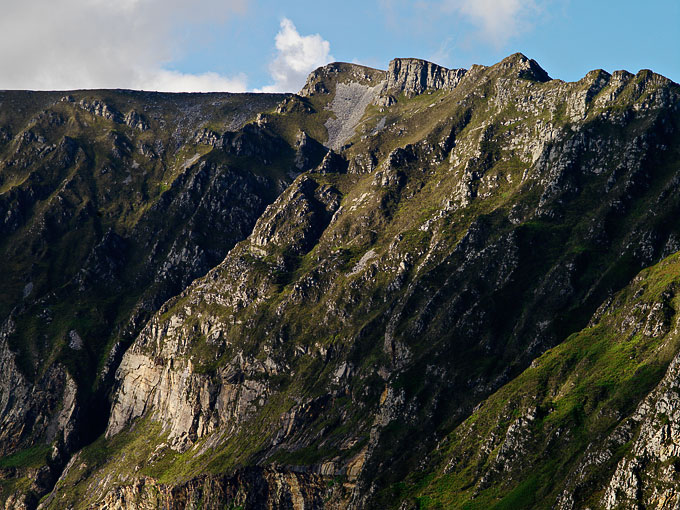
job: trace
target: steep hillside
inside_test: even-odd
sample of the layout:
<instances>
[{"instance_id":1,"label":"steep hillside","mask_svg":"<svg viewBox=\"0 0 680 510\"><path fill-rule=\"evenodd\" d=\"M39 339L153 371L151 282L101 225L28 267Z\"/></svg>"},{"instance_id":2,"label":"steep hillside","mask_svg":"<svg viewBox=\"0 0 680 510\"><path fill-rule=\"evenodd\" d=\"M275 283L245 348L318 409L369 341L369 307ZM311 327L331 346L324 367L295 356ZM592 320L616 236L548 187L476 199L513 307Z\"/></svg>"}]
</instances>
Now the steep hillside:
<instances>
[{"instance_id":1,"label":"steep hillside","mask_svg":"<svg viewBox=\"0 0 680 510\"><path fill-rule=\"evenodd\" d=\"M672 450L652 447L658 423L674 431L670 403L677 350L675 287L680 236L680 86L647 70L637 73L593 71L576 84L553 80L535 62L518 53L493 66L450 70L416 59L396 59L385 72L348 64L332 64L313 72L300 94L282 98L235 134L225 125L194 133L193 143L210 151L199 161L225 161L271 184L262 197L255 186L247 196L258 196L264 212L229 238L216 240L225 250L203 265L205 277L193 271L162 294L151 280L139 280L140 295L157 292L159 310L143 325L141 317L131 346L108 338L98 353L115 352L91 372L94 388L113 388L105 432L73 456L41 508L451 508L538 508L625 507L636 497L652 508L662 497L657 480L673 487ZM33 345L31 331L12 318L8 343L15 351ZM175 236L178 217L150 206L130 230L161 217ZM128 275L150 274L148 267L124 263L113 283ZM58 358L71 378L89 362L72 363L69 356ZM234 211L244 204L236 197L210 210ZM87 328L63 328L63 345L78 344L69 331ZM191 233L213 225L213 218L186 227ZM25 350L40 361L38 346ZM174 292L179 294L160 306L160 299Z\"/></svg>"},{"instance_id":2,"label":"steep hillside","mask_svg":"<svg viewBox=\"0 0 680 510\"><path fill-rule=\"evenodd\" d=\"M20 459L26 455L44 469L34 476L37 494L49 489L72 452L104 431L109 407L107 399L115 369L124 350L158 306L223 259L230 248L249 233L265 206L276 198L295 175L294 154L282 140L249 123L257 113L274 107L285 95L160 94L123 91L86 91L69 93L0 92L0 253L0 312L3 324L0 334L0 366L5 375L0 383L0 453ZM276 158L261 153L278 151ZM15 476L10 468L3 478Z\"/></svg>"},{"instance_id":3,"label":"steep hillside","mask_svg":"<svg viewBox=\"0 0 680 510\"><path fill-rule=\"evenodd\" d=\"M405 491L418 508L552 508L563 510L581 508L673 508L679 502L677 462L677 387L680 340L677 291L680 283L679 255L675 254L642 272L623 290L605 301L586 327L534 361L528 369L478 406L469 418L443 439L431 459L431 467L409 477L409 482L395 489Z\"/></svg>"}]
</instances>

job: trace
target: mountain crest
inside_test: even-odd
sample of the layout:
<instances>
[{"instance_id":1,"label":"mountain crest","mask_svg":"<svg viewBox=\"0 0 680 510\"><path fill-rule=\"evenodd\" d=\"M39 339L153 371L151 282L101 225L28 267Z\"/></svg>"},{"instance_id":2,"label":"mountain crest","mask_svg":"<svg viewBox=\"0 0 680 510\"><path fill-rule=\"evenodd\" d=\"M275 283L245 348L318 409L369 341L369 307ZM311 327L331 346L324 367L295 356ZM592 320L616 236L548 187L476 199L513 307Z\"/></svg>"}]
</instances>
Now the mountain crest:
<instances>
[{"instance_id":1,"label":"mountain crest","mask_svg":"<svg viewBox=\"0 0 680 510\"><path fill-rule=\"evenodd\" d=\"M658 507L656 487L669 487L664 508L680 508L680 397L680 222L680 87L652 72L593 71L577 82L553 81L536 62L517 52L495 65L452 70L421 59L397 58L384 71L342 62L314 70L300 94L163 94L117 91L28 92L0 91L0 357L0 509L244 508L340 510L443 508L605 509Z\"/></svg>"},{"instance_id":2,"label":"mountain crest","mask_svg":"<svg viewBox=\"0 0 680 510\"><path fill-rule=\"evenodd\" d=\"M505 72L510 71L514 73L517 78L526 79L541 82L546 82L551 80L551 78L548 74L536 61L525 56L524 54L517 52L505 58L501 62L491 67L503 69Z\"/></svg>"},{"instance_id":3,"label":"mountain crest","mask_svg":"<svg viewBox=\"0 0 680 510\"><path fill-rule=\"evenodd\" d=\"M337 83L357 83L366 87L382 86L378 102L383 106L389 106L393 101L385 98L403 93L408 97L413 97L429 90L454 90L469 71L463 68L450 69L426 60L417 58L396 58L391 60L386 71L351 63L335 62L319 68L312 72L300 92L299 96L308 97L318 94L334 94ZM510 74L517 78L540 82L547 82L551 79L547 72L534 60L527 57L521 53L515 53L491 67L474 65L472 69L473 74L489 69L505 75Z\"/></svg>"},{"instance_id":4,"label":"mountain crest","mask_svg":"<svg viewBox=\"0 0 680 510\"><path fill-rule=\"evenodd\" d=\"M421 94L426 90L453 90L468 71L464 69L448 69L425 60L413 58L396 58L390 62L387 72L387 80L385 88L387 92L405 93L408 97Z\"/></svg>"},{"instance_id":5,"label":"mountain crest","mask_svg":"<svg viewBox=\"0 0 680 510\"><path fill-rule=\"evenodd\" d=\"M310 73L305 84L298 94L303 97L308 97L319 94L327 94L335 91L336 84L339 82L354 82L369 86L373 86L385 80L385 71L380 70L352 63L334 62L318 68Z\"/></svg>"}]
</instances>

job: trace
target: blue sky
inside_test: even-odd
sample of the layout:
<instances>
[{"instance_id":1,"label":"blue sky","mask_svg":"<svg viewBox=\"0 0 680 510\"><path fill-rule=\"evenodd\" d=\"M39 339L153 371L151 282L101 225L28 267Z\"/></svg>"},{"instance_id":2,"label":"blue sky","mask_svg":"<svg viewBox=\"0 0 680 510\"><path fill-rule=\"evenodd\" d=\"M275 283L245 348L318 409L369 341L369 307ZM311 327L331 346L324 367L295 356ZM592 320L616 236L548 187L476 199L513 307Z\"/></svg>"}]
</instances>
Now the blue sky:
<instances>
[{"instance_id":1,"label":"blue sky","mask_svg":"<svg viewBox=\"0 0 680 510\"><path fill-rule=\"evenodd\" d=\"M592 69L637 71L646 67L680 82L680 0L649 0L643 3L625 0L348 0L344 1L200 0L188 2L177 0L30 0L13 3L0 22L0 36L8 39L0 51L0 88L65 89L69 88L118 87L158 90L297 90L310 70L331 60L355 62L384 69L393 57L420 57L448 67L468 67L475 63L491 65L517 50L538 61L553 78L576 81Z\"/></svg>"}]
</instances>

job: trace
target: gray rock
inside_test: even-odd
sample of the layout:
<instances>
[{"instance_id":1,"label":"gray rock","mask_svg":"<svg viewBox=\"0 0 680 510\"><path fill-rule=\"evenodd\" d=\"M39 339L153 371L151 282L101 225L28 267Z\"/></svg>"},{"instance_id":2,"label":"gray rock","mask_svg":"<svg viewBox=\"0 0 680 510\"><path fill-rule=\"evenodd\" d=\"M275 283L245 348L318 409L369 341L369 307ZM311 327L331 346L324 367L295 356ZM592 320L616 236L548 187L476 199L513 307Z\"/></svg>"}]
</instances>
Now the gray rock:
<instances>
[{"instance_id":1,"label":"gray rock","mask_svg":"<svg viewBox=\"0 0 680 510\"><path fill-rule=\"evenodd\" d=\"M408 96L418 95L427 90L454 90L468 70L462 69L448 69L424 60L411 58L397 58L390 62L387 72L387 81L385 87L385 93L404 93ZM389 106L389 100L382 100L383 106Z\"/></svg>"}]
</instances>

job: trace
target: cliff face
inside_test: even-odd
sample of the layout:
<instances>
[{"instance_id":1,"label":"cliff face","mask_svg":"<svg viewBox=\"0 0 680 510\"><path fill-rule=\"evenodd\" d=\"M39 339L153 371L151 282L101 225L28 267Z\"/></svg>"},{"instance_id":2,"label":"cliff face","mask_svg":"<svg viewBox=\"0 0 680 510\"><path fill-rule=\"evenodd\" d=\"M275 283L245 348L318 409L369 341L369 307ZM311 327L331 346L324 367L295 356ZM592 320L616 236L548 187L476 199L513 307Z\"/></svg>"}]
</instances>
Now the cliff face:
<instances>
[{"instance_id":1,"label":"cliff face","mask_svg":"<svg viewBox=\"0 0 680 510\"><path fill-rule=\"evenodd\" d=\"M223 509L226 501L235 507L269 510L291 509L296 510L330 508L345 508L347 502L333 498L332 490L324 477L315 474L297 473L272 469L248 468L229 476L203 476L183 484L170 486L161 484L150 478L141 478L128 485L119 486L100 492L96 486L91 486L91 494L101 495L101 507L111 510L129 510L165 508L171 510L197 509L218 510ZM50 495L44 504L56 504L55 495Z\"/></svg>"},{"instance_id":2,"label":"cliff face","mask_svg":"<svg viewBox=\"0 0 680 510\"><path fill-rule=\"evenodd\" d=\"M466 69L458 69L450 70L429 62L418 59L402 59L391 60L386 75L385 89L390 92L397 93L402 92L409 96L417 95L427 91L445 90L450 91L455 88L466 73Z\"/></svg>"},{"instance_id":3,"label":"cliff face","mask_svg":"<svg viewBox=\"0 0 680 510\"><path fill-rule=\"evenodd\" d=\"M674 220L679 212L680 88L657 74L594 71L575 84L553 80L533 61L518 53L491 67L450 70L416 59L395 59L386 72L348 64L332 64L313 72L300 95L285 97L239 129L196 128L182 154L205 148L174 180L167 201L147 208L130 231L112 229L86 259L96 269L83 275L106 275L111 289L126 272L117 254L144 237L211 243L215 256L178 273L175 297L147 308L152 317L135 322L134 342L109 343L96 382L113 392L101 435L71 458L42 507L152 508L156 507L333 508L489 507L521 501L527 507L596 508L673 500L673 385L677 347L675 290L680 231ZM61 357L53 395L67 403L79 382L74 367ZM63 337L72 350L92 348L92 336L71 325ZM159 252L157 268L179 260L197 261L198 248ZM118 108L90 106L113 122L144 123ZM83 407L51 405L60 416L87 415ZM138 285L146 294L162 279ZM51 427L64 439L72 427ZM239 233L214 237L236 225Z\"/></svg>"},{"instance_id":4,"label":"cliff face","mask_svg":"<svg viewBox=\"0 0 680 510\"><path fill-rule=\"evenodd\" d=\"M626 424L626 428L631 428L635 433L627 435L633 446L618 463L614 472L606 487L601 503L604 508L611 509L632 507L665 508L680 505L680 495L677 490L678 476L678 454L680 446L678 431L680 404L678 393L680 358L676 355L665 374L664 378L654 390L639 406ZM677 334L677 322L673 334Z\"/></svg>"}]
</instances>

